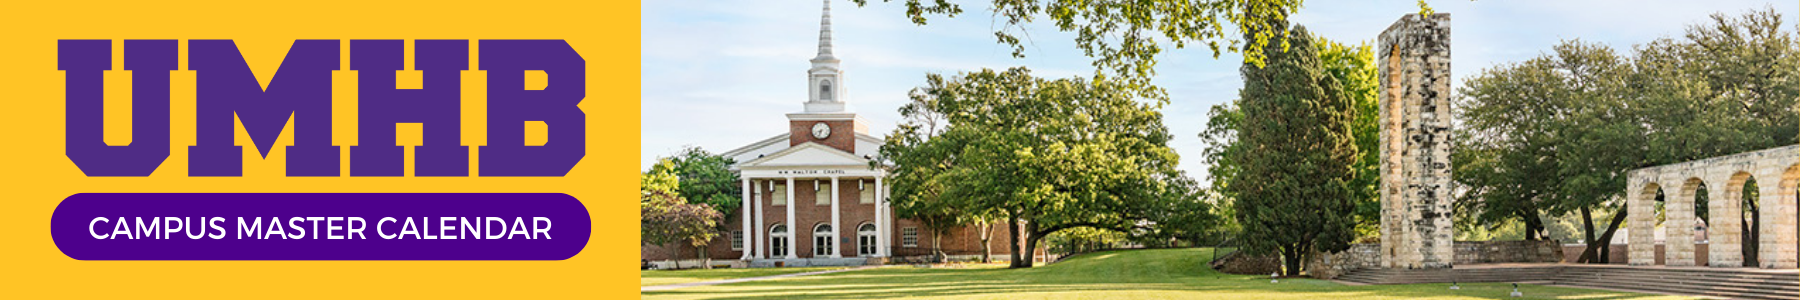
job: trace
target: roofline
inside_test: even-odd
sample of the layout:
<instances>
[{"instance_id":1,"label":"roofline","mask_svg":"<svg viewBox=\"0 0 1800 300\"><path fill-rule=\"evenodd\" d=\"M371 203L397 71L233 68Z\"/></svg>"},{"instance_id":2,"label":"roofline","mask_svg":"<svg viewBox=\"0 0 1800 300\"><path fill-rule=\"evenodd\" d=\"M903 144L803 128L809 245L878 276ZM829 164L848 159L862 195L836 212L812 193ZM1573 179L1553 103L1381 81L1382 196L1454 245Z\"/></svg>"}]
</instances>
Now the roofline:
<instances>
[{"instance_id":1,"label":"roofline","mask_svg":"<svg viewBox=\"0 0 1800 300\"><path fill-rule=\"evenodd\" d=\"M807 148L820 148L825 150L829 153L842 156L846 158L861 160L865 163L871 159L861 157L857 156L853 153L847 152L836 148L813 142L806 142L801 144L791 147L748 161L736 163L731 166L732 169L741 169L746 166L755 163L760 163L778 157L800 151Z\"/></svg>"},{"instance_id":2,"label":"roofline","mask_svg":"<svg viewBox=\"0 0 1800 300\"><path fill-rule=\"evenodd\" d=\"M791 133L784 133L740 147L720 154L721 156L730 157L734 157L750 151L756 149L762 148L775 143L788 140L790 137Z\"/></svg>"}]
</instances>

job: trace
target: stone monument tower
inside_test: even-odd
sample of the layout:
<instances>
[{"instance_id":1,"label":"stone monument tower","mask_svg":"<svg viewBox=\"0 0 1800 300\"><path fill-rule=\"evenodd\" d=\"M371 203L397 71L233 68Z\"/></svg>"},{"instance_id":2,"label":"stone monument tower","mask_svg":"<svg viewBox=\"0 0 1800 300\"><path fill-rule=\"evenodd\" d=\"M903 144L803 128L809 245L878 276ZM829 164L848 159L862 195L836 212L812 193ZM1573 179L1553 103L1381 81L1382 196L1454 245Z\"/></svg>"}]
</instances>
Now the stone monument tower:
<instances>
[{"instance_id":1,"label":"stone monument tower","mask_svg":"<svg viewBox=\"0 0 1800 300\"><path fill-rule=\"evenodd\" d=\"M1408 14L1380 34L1377 56L1379 87L1381 175L1380 189L1382 266L1388 268L1422 269L1449 268L1454 260L1450 152L1451 105L1450 14L1432 14L1428 16Z\"/></svg>"}]
</instances>

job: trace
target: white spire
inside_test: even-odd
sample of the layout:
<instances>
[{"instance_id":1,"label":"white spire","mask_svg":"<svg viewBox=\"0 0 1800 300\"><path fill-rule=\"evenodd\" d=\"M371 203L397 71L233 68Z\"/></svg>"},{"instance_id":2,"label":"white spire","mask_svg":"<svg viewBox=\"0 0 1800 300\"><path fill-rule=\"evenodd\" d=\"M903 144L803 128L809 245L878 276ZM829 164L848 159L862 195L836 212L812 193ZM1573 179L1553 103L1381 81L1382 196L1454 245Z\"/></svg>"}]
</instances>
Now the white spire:
<instances>
[{"instance_id":1,"label":"white spire","mask_svg":"<svg viewBox=\"0 0 1800 300\"><path fill-rule=\"evenodd\" d=\"M817 61L823 61L836 60L833 54L830 0L823 0L823 9L821 21L818 51L817 56L812 60Z\"/></svg>"},{"instance_id":2,"label":"white spire","mask_svg":"<svg viewBox=\"0 0 1800 300\"><path fill-rule=\"evenodd\" d=\"M811 89L808 100L805 104L805 113L841 113L846 112L845 86L843 80L844 73L840 66L841 62L833 53L830 7L831 0L824 0L821 18L818 52L817 57L810 59L811 67L808 71L808 84Z\"/></svg>"}]
</instances>

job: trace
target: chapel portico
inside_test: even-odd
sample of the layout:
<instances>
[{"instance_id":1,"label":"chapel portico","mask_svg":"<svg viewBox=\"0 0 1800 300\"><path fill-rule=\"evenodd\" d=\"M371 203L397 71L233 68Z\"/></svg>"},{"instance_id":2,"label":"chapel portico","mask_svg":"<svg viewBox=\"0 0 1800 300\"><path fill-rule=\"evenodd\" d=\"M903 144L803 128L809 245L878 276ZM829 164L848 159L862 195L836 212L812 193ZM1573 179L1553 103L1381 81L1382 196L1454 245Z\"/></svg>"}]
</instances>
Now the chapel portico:
<instances>
[{"instance_id":1,"label":"chapel portico","mask_svg":"<svg viewBox=\"0 0 1800 300\"><path fill-rule=\"evenodd\" d=\"M843 262L822 262L816 259L887 257L892 225L882 180L886 173L886 169L870 168L869 160L839 149L812 142L803 143L735 166L739 171L743 187L742 231L749 237L744 254L746 260L792 260L811 258L806 262L788 261L782 265L838 264Z\"/></svg>"}]
</instances>

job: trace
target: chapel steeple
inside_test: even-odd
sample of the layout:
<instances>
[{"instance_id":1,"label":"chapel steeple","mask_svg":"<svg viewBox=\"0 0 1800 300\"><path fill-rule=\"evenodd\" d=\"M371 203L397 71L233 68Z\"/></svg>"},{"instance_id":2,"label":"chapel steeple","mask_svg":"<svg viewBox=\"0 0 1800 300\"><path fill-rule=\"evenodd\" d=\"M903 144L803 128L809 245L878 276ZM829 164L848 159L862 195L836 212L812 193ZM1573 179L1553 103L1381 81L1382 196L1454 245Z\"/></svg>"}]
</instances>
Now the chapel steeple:
<instances>
[{"instance_id":1,"label":"chapel steeple","mask_svg":"<svg viewBox=\"0 0 1800 300\"><path fill-rule=\"evenodd\" d=\"M811 59L811 67L808 72L809 99L805 104L805 113L838 113L845 112L846 105L843 78L844 73L840 65L840 60L834 56L830 4L831 0L824 0L821 21L817 56Z\"/></svg>"}]
</instances>

